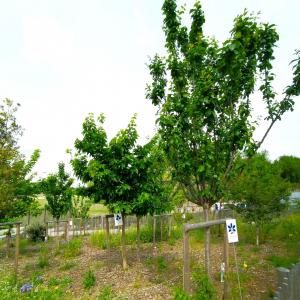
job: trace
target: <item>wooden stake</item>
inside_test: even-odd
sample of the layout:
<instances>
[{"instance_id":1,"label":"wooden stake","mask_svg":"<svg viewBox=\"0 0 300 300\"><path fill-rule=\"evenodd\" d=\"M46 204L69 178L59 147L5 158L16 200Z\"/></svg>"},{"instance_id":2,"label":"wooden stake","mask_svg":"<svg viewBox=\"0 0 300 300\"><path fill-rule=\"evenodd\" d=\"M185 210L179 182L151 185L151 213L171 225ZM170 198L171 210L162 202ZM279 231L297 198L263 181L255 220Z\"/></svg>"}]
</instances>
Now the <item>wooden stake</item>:
<instances>
[{"instance_id":1,"label":"wooden stake","mask_svg":"<svg viewBox=\"0 0 300 300\"><path fill-rule=\"evenodd\" d=\"M228 279L229 263L229 248L227 236L226 224L225 222L224 229L224 256L225 270L224 287L224 295L223 299L225 300L229 299L229 290Z\"/></svg>"},{"instance_id":2,"label":"wooden stake","mask_svg":"<svg viewBox=\"0 0 300 300\"><path fill-rule=\"evenodd\" d=\"M16 225L16 235L15 252L15 274L17 279L18 274L18 270L19 254L19 249L20 233L20 225L18 222Z\"/></svg>"},{"instance_id":3,"label":"wooden stake","mask_svg":"<svg viewBox=\"0 0 300 300\"><path fill-rule=\"evenodd\" d=\"M106 227L106 239L107 245L108 261L108 265L110 268L110 248L109 233L110 235L109 230L109 221L108 216L105 217Z\"/></svg>"},{"instance_id":4,"label":"wooden stake","mask_svg":"<svg viewBox=\"0 0 300 300\"><path fill-rule=\"evenodd\" d=\"M190 292L190 268L189 249L189 232L188 232L184 230L184 238L183 245L184 259L183 278L183 283L184 291L189 294Z\"/></svg>"}]
</instances>

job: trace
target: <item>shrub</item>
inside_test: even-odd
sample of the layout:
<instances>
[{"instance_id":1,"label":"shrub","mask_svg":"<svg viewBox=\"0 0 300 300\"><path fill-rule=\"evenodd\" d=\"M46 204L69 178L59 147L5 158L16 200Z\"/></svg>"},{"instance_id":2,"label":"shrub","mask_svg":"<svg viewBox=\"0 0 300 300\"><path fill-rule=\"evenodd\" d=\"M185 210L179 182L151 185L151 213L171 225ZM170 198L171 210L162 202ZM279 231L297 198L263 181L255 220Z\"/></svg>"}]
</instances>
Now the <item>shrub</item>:
<instances>
[{"instance_id":1,"label":"shrub","mask_svg":"<svg viewBox=\"0 0 300 300\"><path fill-rule=\"evenodd\" d=\"M83 285L85 289L89 289L94 286L96 282L96 278L95 275L92 270L88 270L84 275L83 281Z\"/></svg>"},{"instance_id":2,"label":"shrub","mask_svg":"<svg viewBox=\"0 0 300 300\"><path fill-rule=\"evenodd\" d=\"M43 241L45 241L46 233L46 229L45 225L37 223L32 225L27 229L27 233L29 237L30 240L34 242Z\"/></svg>"}]
</instances>

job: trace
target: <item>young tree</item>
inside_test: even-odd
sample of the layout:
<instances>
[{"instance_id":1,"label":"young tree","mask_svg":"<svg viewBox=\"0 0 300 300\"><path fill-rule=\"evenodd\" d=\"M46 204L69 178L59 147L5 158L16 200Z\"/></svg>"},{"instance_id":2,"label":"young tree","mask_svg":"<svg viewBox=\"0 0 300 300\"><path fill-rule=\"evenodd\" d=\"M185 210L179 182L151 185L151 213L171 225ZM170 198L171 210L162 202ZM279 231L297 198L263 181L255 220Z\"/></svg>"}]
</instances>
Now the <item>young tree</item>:
<instances>
[{"instance_id":1,"label":"young tree","mask_svg":"<svg viewBox=\"0 0 300 300\"><path fill-rule=\"evenodd\" d=\"M238 202L237 209L240 214L249 222L255 222L256 228L256 244L259 245L260 241L260 232L263 225L264 224L271 221L273 217L278 216L283 209L286 208L286 201L290 193L291 184L280 176L280 169L269 161L265 152L257 154L250 159L242 160L245 165L243 172L237 179L235 178L231 185L230 194L231 198Z\"/></svg>"},{"instance_id":2,"label":"young tree","mask_svg":"<svg viewBox=\"0 0 300 300\"><path fill-rule=\"evenodd\" d=\"M15 115L20 104L15 105L10 99L5 99L0 106L0 191L0 219L14 218L26 215L30 209L37 206L37 201L35 200L35 196L38 192L36 189L35 185L32 181L34 176L32 173L32 169L41 155L39 150L35 150L30 159L26 161L23 155L20 153L18 145L18 139L22 134L22 128L17 123Z\"/></svg>"},{"instance_id":3,"label":"young tree","mask_svg":"<svg viewBox=\"0 0 300 300\"><path fill-rule=\"evenodd\" d=\"M279 37L273 24L259 23L256 17L245 12L235 19L230 38L221 45L215 40L204 36L203 29L205 18L199 0L190 11L191 19L190 29L183 25L181 18L184 9L177 10L176 0L165 0L162 9L164 16L164 24L163 29L165 33L167 57L154 56L149 65L152 82L147 88L147 96L158 109L159 114L158 122L163 148L174 170L173 177L183 185L189 200L203 207L206 221L208 219L209 207L223 197L224 186L234 166L237 155L241 152L245 152L250 156L254 154L263 142L276 121L287 111L293 110L294 102L292 98L300 94L300 73L299 50L295 62L293 82L284 90L283 99L278 100L272 86L274 75L272 71L273 50ZM258 85L266 111L266 118L271 123L260 141L253 141L253 134L256 124L252 117L253 105L251 96ZM206 270L210 276L209 245L210 233L207 229L205 242Z\"/></svg>"},{"instance_id":4,"label":"young tree","mask_svg":"<svg viewBox=\"0 0 300 300\"><path fill-rule=\"evenodd\" d=\"M80 218L81 220L81 228L82 226L82 222L83 220L83 225L84 235L85 233L85 223L89 216L89 211L92 205L92 201L91 200L86 194L86 188L84 187L78 187L74 189L74 191L72 201L71 212L72 218Z\"/></svg>"},{"instance_id":5,"label":"young tree","mask_svg":"<svg viewBox=\"0 0 300 300\"><path fill-rule=\"evenodd\" d=\"M164 179L167 169L167 163L163 152L159 146L159 140L156 135L152 140L145 145L137 147L135 152L136 156L135 162L139 177L136 188L137 196L133 204L132 213L136 215L137 219L137 242L138 258L139 260L140 242L140 218L148 214L152 215L159 214L172 210L173 206L172 191L172 185Z\"/></svg>"},{"instance_id":6,"label":"young tree","mask_svg":"<svg viewBox=\"0 0 300 300\"><path fill-rule=\"evenodd\" d=\"M135 117L132 118L126 129L119 131L117 135L108 142L106 133L103 127L104 120L104 116L100 115L96 122L92 114L86 118L83 124L82 138L75 141L76 154L71 161L76 176L83 182L89 185L89 193L94 199L96 203L103 200L111 212L122 214L123 221L122 232L122 248L123 268L127 269L127 263L125 241L125 220L126 214L135 213L140 216L147 212L154 213L156 209L161 208L154 193L154 173L150 170L153 163L153 159L150 154L150 144L142 147L137 145L138 134L136 128Z\"/></svg>"},{"instance_id":7,"label":"young tree","mask_svg":"<svg viewBox=\"0 0 300 300\"><path fill-rule=\"evenodd\" d=\"M46 198L48 204L47 209L56 220L57 224L57 235L58 233L58 225L59 219L70 211L72 204L72 191L71 187L73 180L65 171L65 166L62 162L58 164L58 172L50 175L46 178L42 180L41 187L44 194Z\"/></svg>"}]
</instances>

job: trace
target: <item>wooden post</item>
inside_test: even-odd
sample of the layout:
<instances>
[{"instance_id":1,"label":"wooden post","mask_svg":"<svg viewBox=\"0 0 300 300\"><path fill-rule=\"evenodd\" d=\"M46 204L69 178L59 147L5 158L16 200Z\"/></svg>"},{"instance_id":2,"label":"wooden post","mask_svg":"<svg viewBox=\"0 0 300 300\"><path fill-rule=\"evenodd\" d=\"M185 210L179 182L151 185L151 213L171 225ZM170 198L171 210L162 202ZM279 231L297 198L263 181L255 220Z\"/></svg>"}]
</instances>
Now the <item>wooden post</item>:
<instances>
[{"instance_id":1,"label":"wooden post","mask_svg":"<svg viewBox=\"0 0 300 300\"><path fill-rule=\"evenodd\" d=\"M153 216L153 252L155 252L156 246L156 218L154 214Z\"/></svg>"},{"instance_id":2,"label":"wooden post","mask_svg":"<svg viewBox=\"0 0 300 300\"><path fill-rule=\"evenodd\" d=\"M137 215L136 217L137 219L137 224L136 222L137 228L137 259L139 263L140 261L140 216Z\"/></svg>"},{"instance_id":3,"label":"wooden post","mask_svg":"<svg viewBox=\"0 0 300 300\"><path fill-rule=\"evenodd\" d=\"M183 278L183 287L185 292L189 294L190 292L190 268L189 249L189 232L184 230L184 238L183 243L184 259Z\"/></svg>"},{"instance_id":4,"label":"wooden post","mask_svg":"<svg viewBox=\"0 0 300 300\"><path fill-rule=\"evenodd\" d=\"M15 273L17 279L18 273L18 268L19 254L19 250L20 234L20 223L17 223L16 226L16 234L15 251Z\"/></svg>"},{"instance_id":5,"label":"wooden post","mask_svg":"<svg viewBox=\"0 0 300 300\"><path fill-rule=\"evenodd\" d=\"M66 221L65 224L64 228L65 240L66 242L68 239L68 221Z\"/></svg>"},{"instance_id":6,"label":"wooden post","mask_svg":"<svg viewBox=\"0 0 300 300\"><path fill-rule=\"evenodd\" d=\"M10 251L11 237L11 229L9 226L8 232L6 236L6 241L7 251L6 255L8 259Z\"/></svg>"},{"instance_id":7,"label":"wooden post","mask_svg":"<svg viewBox=\"0 0 300 300\"><path fill-rule=\"evenodd\" d=\"M48 222L46 222L46 230L45 241L48 241Z\"/></svg>"},{"instance_id":8,"label":"wooden post","mask_svg":"<svg viewBox=\"0 0 300 300\"><path fill-rule=\"evenodd\" d=\"M108 216L105 217L106 227L106 238L107 246L108 260L108 264L110 268L110 248L109 233L109 221Z\"/></svg>"},{"instance_id":9,"label":"wooden post","mask_svg":"<svg viewBox=\"0 0 300 300\"><path fill-rule=\"evenodd\" d=\"M161 243L163 239L163 217L164 216L160 215L160 239Z\"/></svg>"},{"instance_id":10,"label":"wooden post","mask_svg":"<svg viewBox=\"0 0 300 300\"><path fill-rule=\"evenodd\" d=\"M170 239L171 234L172 224L172 215L169 215L168 218L168 236Z\"/></svg>"},{"instance_id":11,"label":"wooden post","mask_svg":"<svg viewBox=\"0 0 300 300\"><path fill-rule=\"evenodd\" d=\"M228 275L227 277L229 270L229 248L227 236L227 231L226 224L225 222L224 229L224 256L225 270L224 287L224 294L223 299L225 300L229 299L229 290L228 279Z\"/></svg>"}]
</instances>

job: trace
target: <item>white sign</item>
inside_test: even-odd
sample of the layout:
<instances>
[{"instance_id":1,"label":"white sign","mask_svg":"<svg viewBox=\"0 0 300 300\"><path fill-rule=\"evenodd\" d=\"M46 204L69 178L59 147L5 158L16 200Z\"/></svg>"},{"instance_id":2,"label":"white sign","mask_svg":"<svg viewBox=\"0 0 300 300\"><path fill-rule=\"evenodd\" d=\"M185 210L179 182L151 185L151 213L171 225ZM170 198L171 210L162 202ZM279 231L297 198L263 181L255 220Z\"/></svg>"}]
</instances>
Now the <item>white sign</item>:
<instances>
[{"instance_id":1,"label":"white sign","mask_svg":"<svg viewBox=\"0 0 300 300\"><path fill-rule=\"evenodd\" d=\"M227 219L226 222L226 226L228 241L228 243L233 243L238 242L238 234L237 230L236 219Z\"/></svg>"},{"instance_id":2,"label":"white sign","mask_svg":"<svg viewBox=\"0 0 300 300\"><path fill-rule=\"evenodd\" d=\"M114 214L115 227L116 226L122 226L123 224L122 220L122 216L119 212L119 214Z\"/></svg>"}]
</instances>

